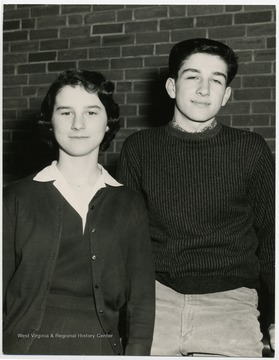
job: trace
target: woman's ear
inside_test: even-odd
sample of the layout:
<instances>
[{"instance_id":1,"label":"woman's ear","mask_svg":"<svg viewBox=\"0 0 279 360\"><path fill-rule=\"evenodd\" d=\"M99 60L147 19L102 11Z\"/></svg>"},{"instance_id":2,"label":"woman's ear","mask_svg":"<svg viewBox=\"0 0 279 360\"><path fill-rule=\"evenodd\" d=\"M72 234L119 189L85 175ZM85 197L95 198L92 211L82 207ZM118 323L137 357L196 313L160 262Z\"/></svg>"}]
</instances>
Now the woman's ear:
<instances>
[{"instance_id":1,"label":"woman's ear","mask_svg":"<svg viewBox=\"0 0 279 360\"><path fill-rule=\"evenodd\" d=\"M175 99L176 95L175 86L175 81L174 79L169 77L166 81L165 87L166 87L167 92L170 97L170 98Z\"/></svg>"}]
</instances>

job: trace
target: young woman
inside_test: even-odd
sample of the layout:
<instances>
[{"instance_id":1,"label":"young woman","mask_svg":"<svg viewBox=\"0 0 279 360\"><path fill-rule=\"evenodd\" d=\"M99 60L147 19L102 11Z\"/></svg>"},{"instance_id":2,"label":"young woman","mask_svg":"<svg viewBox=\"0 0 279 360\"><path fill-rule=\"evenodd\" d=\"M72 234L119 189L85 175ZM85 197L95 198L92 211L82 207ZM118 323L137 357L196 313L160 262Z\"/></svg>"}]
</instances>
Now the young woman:
<instances>
[{"instance_id":1,"label":"young woman","mask_svg":"<svg viewBox=\"0 0 279 360\"><path fill-rule=\"evenodd\" d=\"M105 79L101 73L79 70L69 70L62 73L52 85L42 103L42 116L45 123L49 124L58 148L58 159L38 173L7 186L4 190L4 232L3 243L4 287L4 344L3 349L5 354L68 354L115 355L119 354L134 355L150 355L154 320L154 272L145 206L139 194L121 185L97 162L100 147L107 148L119 127L119 109L113 98L113 84Z\"/></svg>"}]
</instances>

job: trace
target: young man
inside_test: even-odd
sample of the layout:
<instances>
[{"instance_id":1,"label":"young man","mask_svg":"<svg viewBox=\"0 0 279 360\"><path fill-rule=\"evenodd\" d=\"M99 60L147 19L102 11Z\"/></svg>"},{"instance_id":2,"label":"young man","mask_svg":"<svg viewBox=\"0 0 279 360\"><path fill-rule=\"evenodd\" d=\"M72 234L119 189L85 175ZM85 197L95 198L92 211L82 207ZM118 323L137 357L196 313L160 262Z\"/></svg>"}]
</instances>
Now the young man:
<instances>
[{"instance_id":1,"label":"young man","mask_svg":"<svg viewBox=\"0 0 279 360\"><path fill-rule=\"evenodd\" d=\"M263 348L259 320L257 288L262 279L267 286L270 300L269 329L271 343L274 348L274 186L274 159L264 139L257 134L228 127L216 122L216 116L221 107L226 104L231 94L230 83L236 74L238 66L236 54L224 44L208 39L191 39L176 44L170 53L169 62L170 77L166 80L166 88L169 95L175 102L173 120L165 126L141 131L133 134L124 142L118 169L118 180L143 194L147 204L156 268L156 320L151 355L206 354L228 356L244 356L261 357Z\"/></svg>"}]
</instances>

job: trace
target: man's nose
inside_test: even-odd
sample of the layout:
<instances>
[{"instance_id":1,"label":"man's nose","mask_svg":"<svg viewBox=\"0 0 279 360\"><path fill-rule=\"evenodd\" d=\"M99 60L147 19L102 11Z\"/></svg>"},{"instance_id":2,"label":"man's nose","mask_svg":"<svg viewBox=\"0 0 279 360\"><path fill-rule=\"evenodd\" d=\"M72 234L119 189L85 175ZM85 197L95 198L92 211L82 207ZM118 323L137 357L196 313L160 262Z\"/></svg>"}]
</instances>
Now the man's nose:
<instances>
[{"instance_id":1,"label":"man's nose","mask_svg":"<svg viewBox=\"0 0 279 360\"><path fill-rule=\"evenodd\" d=\"M202 96L206 96L210 94L209 83L208 81L204 80L202 81L201 81L197 90L197 93Z\"/></svg>"}]
</instances>

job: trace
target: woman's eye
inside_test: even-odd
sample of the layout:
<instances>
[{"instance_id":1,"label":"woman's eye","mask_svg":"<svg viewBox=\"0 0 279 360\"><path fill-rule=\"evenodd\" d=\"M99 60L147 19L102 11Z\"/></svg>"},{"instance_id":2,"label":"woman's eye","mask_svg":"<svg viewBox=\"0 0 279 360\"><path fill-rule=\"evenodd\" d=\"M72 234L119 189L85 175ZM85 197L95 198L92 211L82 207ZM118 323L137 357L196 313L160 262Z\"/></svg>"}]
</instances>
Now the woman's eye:
<instances>
[{"instance_id":1,"label":"woman's eye","mask_svg":"<svg viewBox=\"0 0 279 360\"><path fill-rule=\"evenodd\" d=\"M61 113L61 115L68 116L72 113L68 111L65 111Z\"/></svg>"},{"instance_id":2,"label":"woman's eye","mask_svg":"<svg viewBox=\"0 0 279 360\"><path fill-rule=\"evenodd\" d=\"M88 115L92 116L96 114L95 112L91 111L90 112L89 110Z\"/></svg>"}]
</instances>

